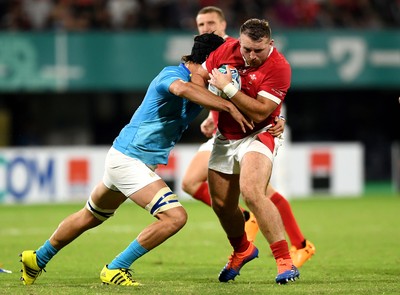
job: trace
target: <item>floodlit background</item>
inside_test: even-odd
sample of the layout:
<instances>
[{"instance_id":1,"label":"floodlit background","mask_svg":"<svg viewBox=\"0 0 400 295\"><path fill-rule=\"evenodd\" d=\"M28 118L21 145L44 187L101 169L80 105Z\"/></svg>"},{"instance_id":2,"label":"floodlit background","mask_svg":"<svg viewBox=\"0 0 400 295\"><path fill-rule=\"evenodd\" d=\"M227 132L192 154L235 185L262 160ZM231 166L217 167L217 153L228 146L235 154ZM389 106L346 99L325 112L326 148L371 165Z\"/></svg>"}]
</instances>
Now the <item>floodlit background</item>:
<instances>
[{"instance_id":1,"label":"floodlit background","mask_svg":"<svg viewBox=\"0 0 400 295\"><path fill-rule=\"evenodd\" d=\"M240 25L250 17L269 19L277 48L284 53L292 66L292 86L284 102L287 120L286 143L274 169L274 184L289 198L317 196L362 197L371 192L381 194L398 194L400 187L400 103L400 2L395 0L282 0L266 1L124 0L26 0L10 1L0 0L0 203L28 203L85 200L93 185L101 179L105 153L120 130L128 121L140 103L151 79L166 65L178 64L182 55L189 53L196 29L194 18L200 7L208 5L220 6L226 14L230 35L237 38ZM170 165L160 168L160 173L183 198L187 197L180 191L180 180L188 162L204 138L198 127L205 115L205 111L190 127L171 156Z\"/></svg>"}]
</instances>

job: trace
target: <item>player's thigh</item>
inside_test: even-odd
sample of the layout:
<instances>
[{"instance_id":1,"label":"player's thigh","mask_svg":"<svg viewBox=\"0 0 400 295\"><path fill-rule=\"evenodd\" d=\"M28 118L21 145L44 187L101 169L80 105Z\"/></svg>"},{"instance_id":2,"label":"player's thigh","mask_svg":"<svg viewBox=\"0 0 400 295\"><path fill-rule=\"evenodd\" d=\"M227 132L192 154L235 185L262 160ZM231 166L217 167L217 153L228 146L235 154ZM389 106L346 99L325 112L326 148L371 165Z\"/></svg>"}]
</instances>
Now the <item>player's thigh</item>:
<instances>
[{"instance_id":1,"label":"player's thigh","mask_svg":"<svg viewBox=\"0 0 400 295\"><path fill-rule=\"evenodd\" d=\"M237 204L239 197L240 193L239 180L239 174L227 174L210 169L209 169L208 175L209 187L212 200L215 203L227 205L228 204Z\"/></svg>"},{"instance_id":2,"label":"player's thigh","mask_svg":"<svg viewBox=\"0 0 400 295\"><path fill-rule=\"evenodd\" d=\"M197 182L203 182L207 180L208 166L208 162L210 157L211 151L198 151L192 159L188 167L184 176L184 182L194 183Z\"/></svg>"},{"instance_id":3,"label":"player's thigh","mask_svg":"<svg viewBox=\"0 0 400 295\"><path fill-rule=\"evenodd\" d=\"M244 198L251 198L262 195L265 195L267 188L268 183L271 175L272 163L270 159L265 155L255 151L251 151L246 153L241 161L240 178L240 185L242 193Z\"/></svg>"},{"instance_id":4,"label":"player's thigh","mask_svg":"<svg viewBox=\"0 0 400 295\"><path fill-rule=\"evenodd\" d=\"M160 190L166 190L170 191L170 190L166 183L161 179L159 179L145 186L129 196L130 199L137 204L143 208L145 208L154 198L158 193L159 195Z\"/></svg>"},{"instance_id":5,"label":"player's thigh","mask_svg":"<svg viewBox=\"0 0 400 295\"><path fill-rule=\"evenodd\" d=\"M152 215L162 220L162 217L169 218L173 218L178 224L182 224L186 222L187 215L185 210L180 203L176 194L175 195L162 179L160 179L151 183L150 183L129 196L130 199L143 208L144 208Z\"/></svg>"},{"instance_id":6,"label":"player's thigh","mask_svg":"<svg viewBox=\"0 0 400 295\"><path fill-rule=\"evenodd\" d=\"M91 199L94 204L100 208L105 209L117 209L127 198L120 192L111 190L105 186L103 182L100 182L94 189L91 194Z\"/></svg>"}]
</instances>

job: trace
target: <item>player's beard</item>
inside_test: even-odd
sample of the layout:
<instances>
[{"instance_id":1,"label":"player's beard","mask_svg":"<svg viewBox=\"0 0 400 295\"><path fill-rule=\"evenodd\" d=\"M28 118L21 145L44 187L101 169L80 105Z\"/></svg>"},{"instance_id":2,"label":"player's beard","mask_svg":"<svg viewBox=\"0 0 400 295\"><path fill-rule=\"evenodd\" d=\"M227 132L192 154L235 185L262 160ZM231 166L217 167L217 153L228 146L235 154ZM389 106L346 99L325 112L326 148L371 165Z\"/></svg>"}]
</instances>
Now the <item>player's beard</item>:
<instances>
[{"instance_id":1,"label":"player's beard","mask_svg":"<svg viewBox=\"0 0 400 295\"><path fill-rule=\"evenodd\" d=\"M251 59L253 60L249 60L248 63L250 67L259 67L261 65L261 61L258 59Z\"/></svg>"},{"instance_id":2,"label":"player's beard","mask_svg":"<svg viewBox=\"0 0 400 295\"><path fill-rule=\"evenodd\" d=\"M252 67L258 67L263 63L258 59L257 58L253 59L247 58L243 55L242 55L245 61L247 66Z\"/></svg>"}]
</instances>

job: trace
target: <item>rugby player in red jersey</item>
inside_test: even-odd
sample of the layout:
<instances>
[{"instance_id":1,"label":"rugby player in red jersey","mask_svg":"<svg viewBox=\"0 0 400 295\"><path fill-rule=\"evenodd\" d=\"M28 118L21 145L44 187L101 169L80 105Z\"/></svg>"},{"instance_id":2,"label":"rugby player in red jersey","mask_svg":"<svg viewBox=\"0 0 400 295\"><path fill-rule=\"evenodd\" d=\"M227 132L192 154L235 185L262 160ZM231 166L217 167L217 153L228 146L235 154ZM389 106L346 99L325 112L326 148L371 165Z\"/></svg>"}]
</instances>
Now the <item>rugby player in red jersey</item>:
<instances>
[{"instance_id":1,"label":"rugby player in red jersey","mask_svg":"<svg viewBox=\"0 0 400 295\"><path fill-rule=\"evenodd\" d=\"M228 97L254 124L254 129L243 132L230 116L220 112L216 137L209 164L208 179L213 208L234 250L228 262L219 275L220 282L226 282L235 278L244 264L258 257L258 250L254 244L248 241L244 228L244 221L239 205L239 195L242 194L243 199L256 218L260 229L269 244L277 264L278 274L275 280L279 284L284 284L299 277L299 273L290 256L283 223L277 208L267 195L267 189L272 171L273 160L279 146L275 143L276 139L268 131L280 113L281 106L291 82L291 68L284 56L274 47L270 27L267 21L258 19L250 19L241 26L239 40L225 43L208 57L203 66L206 70L201 75L210 74L210 84L224 91ZM219 66L228 64L237 68L240 74L242 85L240 91L232 85L230 72L226 75L218 71Z\"/></svg>"}]
</instances>

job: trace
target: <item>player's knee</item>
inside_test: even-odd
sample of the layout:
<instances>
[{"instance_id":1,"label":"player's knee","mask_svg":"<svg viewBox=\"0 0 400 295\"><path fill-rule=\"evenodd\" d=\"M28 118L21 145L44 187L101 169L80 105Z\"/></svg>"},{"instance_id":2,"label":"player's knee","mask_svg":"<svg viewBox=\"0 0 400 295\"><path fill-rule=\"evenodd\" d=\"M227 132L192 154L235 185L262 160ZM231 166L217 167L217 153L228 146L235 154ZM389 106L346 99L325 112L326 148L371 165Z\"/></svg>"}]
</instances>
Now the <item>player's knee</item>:
<instances>
[{"instance_id":1,"label":"player's knee","mask_svg":"<svg viewBox=\"0 0 400 295\"><path fill-rule=\"evenodd\" d=\"M220 199L216 198L213 198L212 201L211 205L214 211L217 215L220 215L222 212L227 211L228 207L227 204Z\"/></svg>"},{"instance_id":2,"label":"player's knee","mask_svg":"<svg viewBox=\"0 0 400 295\"><path fill-rule=\"evenodd\" d=\"M191 182L188 180L184 178L181 185L181 189L186 193L192 195L191 192Z\"/></svg>"},{"instance_id":3,"label":"player's knee","mask_svg":"<svg viewBox=\"0 0 400 295\"><path fill-rule=\"evenodd\" d=\"M90 195L89 199L86 204L86 208L92 215L94 217L102 222L106 221L106 220L114 215L115 209L105 209L98 207L96 204L95 205Z\"/></svg>"},{"instance_id":4,"label":"player's knee","mask_svg":"<svg viewBox=\"0 0 400 295\"><path fill-rule=\"evenodd\" d=\"M189 178L184 178L181 185L182 190L186 193L192 196L193 196L197 193L196 192L201 184L202 183Z\"/></svg>"},{"instance_id":5,"label":"player's knee","mask_svg":"<svg viewBox=\"0 0 400 295\"><path fill-rule=\"evenodd\" d=\"M188 217L186 210L182 207L177 207L173 209L175 210L169 210L166 212L167 218L165 219L170 229L170 232L176 233L178 231L186 224Z\"/></svg>"},{"instance_id":6,"label":"player's knee","mask_svg":"<svg viewBox=\"0 0 400 295\"><path fill-rule=\"evenodd\" d=\"M169 187L162 187L154 196L151 202L146 205L145 208L147 210L154 216L158 218L163 224L163 229L168 231L171 234L173 234L180 230L186 223L187 219L187 215L186 211L182 206L178 200L178 197L171 191Z\"/></svg>"},{"instance_id":7,"label":"player's knee","mask_svg":"<svg viewBox=\"0 0 400 295\"><path fill-rule=\"evenodd\" d=\"M266 195L259 192L254 188L256 186L252 185L243 185L241 188L242 199L243 199L245 203L254 203L259 196L264 195Z\"/></svg>"}]
</instances>

